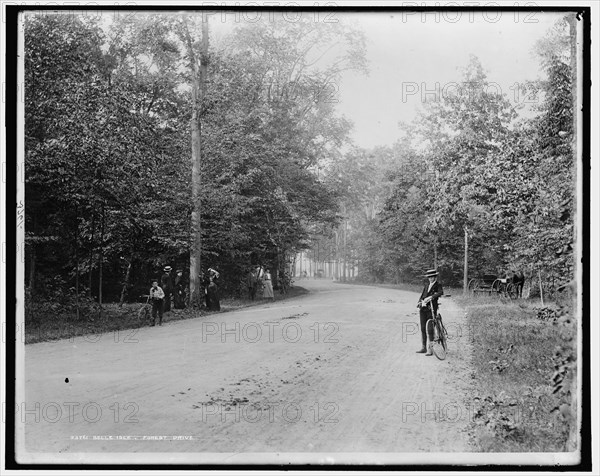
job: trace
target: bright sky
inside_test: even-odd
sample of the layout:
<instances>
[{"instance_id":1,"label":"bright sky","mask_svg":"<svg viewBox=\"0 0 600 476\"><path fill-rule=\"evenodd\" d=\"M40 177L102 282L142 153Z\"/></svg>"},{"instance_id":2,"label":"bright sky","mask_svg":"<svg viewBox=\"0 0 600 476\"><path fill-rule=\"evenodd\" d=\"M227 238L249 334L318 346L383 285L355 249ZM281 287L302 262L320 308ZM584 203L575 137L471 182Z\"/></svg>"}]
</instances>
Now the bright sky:
<instances>
[{"instance_id":1,"label":"bright sky","mask_svg":"<svg viewBox=\"0 0 600 476\"><path fill-rule=\"evenodd\" d=\"M382 13L336 14L340 22L352 21L366 33L370 75L366 76L349 73L344 76L339 86L338 111L354 123L353 139L358 146L367 147L393 144L399 137L398 121L409 121L414 117L428 90L431 98L438 84L438 91L451 91L443 87L449 83L460 81L461 73L459 69L467 65L470 53L478 56L491 82L495 82L511 101L525 101L523 95L515 97L515 84L543 76L538 59L533 52L534 43L543 36L561 15L556 13L520 12L519 18L512 12L488 12L487 20L480 12L447 12L437 17L430 11L423 18L421 13Z\"/></svg>"},{"instance_id":2,"label":"bright sky","mask_svg":"<svg viewBox=\"0 0 600 476\"><path fill-rule=\"evenodd\" d=\"M212 44L217 46L233 27L255 23L254 18L264 21L294 21L294 15L299 14L305 20L327 23L333 21L354 26L366 34L369 76L347 71L337 88L337 111L353 122L354 126L351 137L356 145L367 148L382 145L392 145L400 136L399 121L410 122L415 116L424 99L430 99L433 95L456 92L452 85L461 80L461 69L468 64L470 53L478 56L491 82L514 103L532 103L531 99L518 92L517 84L543 77L538 57L533 52L534 45L564 13L479 11L462 10L453 12L410 12L406 11L370 12L366 11L350 12L303 12L275 13L264 11L258 14L247 11L242 14L222 11L210 16Z\"/></svg>"}]
</instances>

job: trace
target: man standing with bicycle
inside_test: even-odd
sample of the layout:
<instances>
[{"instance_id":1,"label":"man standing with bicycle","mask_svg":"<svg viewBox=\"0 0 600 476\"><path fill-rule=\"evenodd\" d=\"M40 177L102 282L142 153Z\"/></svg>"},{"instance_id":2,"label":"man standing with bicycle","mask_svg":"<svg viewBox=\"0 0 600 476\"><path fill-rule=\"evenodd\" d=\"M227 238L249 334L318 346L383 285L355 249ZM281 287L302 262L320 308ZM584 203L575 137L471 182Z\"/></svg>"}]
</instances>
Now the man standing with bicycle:
<instances>
[{"instance_id":1,"label":"man standing with bicycle","mask_svg":"<svg viewBox=\"0 0 600 476\"><path fill-rule=\"evenodd\" d=\"M424 276L428 278L429 282L425 286L419 300L417 306L420 310L420 321L422 345L421 349L416 353L425 353L426 356L432 356L433 329L427 329L427 321L433 318L429 304L430 300L433 307L433 312L437 313L439 297L443 295L443 289L437 278L439 274L436 269L431 269L426 272ZM429 346L426 346L428 334L429 336Z\"/></svg>"}]
</instances>

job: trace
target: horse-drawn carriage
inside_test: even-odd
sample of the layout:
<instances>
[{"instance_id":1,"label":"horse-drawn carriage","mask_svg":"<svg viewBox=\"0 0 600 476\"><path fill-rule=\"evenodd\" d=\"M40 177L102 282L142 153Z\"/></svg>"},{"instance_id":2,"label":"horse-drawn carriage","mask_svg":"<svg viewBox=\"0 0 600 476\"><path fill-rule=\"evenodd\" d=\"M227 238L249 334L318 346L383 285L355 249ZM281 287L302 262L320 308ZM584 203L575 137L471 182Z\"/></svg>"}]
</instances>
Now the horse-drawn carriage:
<instances>
[{"instance_id":1,"label":"horse-drawn carriage","mask_svg":"<svg viewBox=\"0 0 600 476\"><path fill-rule=\"evenodd\" d=\"M478 277L470 279L468 285L468 289L471 293L476 295L481 293L490 295L498 295L515 299L519 298L521 295L522 285L518 280L517 276L501 278L494 274L483 274Z\"/></svg>"}]
</instances>

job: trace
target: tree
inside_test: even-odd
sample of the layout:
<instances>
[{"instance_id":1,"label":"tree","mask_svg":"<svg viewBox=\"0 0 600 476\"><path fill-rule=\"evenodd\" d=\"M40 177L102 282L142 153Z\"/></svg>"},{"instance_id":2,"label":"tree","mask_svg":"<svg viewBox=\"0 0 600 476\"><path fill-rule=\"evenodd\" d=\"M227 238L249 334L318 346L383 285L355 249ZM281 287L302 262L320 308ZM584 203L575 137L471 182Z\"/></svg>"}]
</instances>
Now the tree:
<instances>
[{"instance_id":1,"label":"tree","mask_svg":"<svg viewBox=\"0 0 600 476\"><path fill-rule=\"evenodd\" d=\"M171 16L142 14L99 23L74 16L34 17L26 19L26 96L27 234L29 281L33 290L36 276L64 276L63 291L69 295L72 284L77 289L86 275L90 294L95 288L98 300L126 300L129 290L171 262L185 268L194 252L201 251L195 267L201 262L226 269L226 291L236 289L235 276L250 263L264 263L282 271L296 251L306 247L313 228L336 222L337 198L331 184L318 170L348 140L349 122L337 116L334 105L324 93L344 67L362 67L364 48L360 36L342 28L314 30L309 23L288 28L263 24L260 36L242 28L232 33L225 50L201 48L201 24ZM202 160L194 160L203 179L194 193L189 168L190 133L199 118L202 122ZM210 58L211 81L200 81L206 93L196 101L192 98L194 77L191 65L206 64ZM203 226L192 230L192 208L199 210ZM323 52L339 39L350 46Z\"/></svg>"},{"instance_id":2,"label":"tree","mask_svg":"<svg viewBox=\"0 0 600 476\"><path fill-rule=\"evenodd\" d=\"M499 224L511 232L512 240L505 246L511 262L516 266L527 269L532 275L540 276L551 290L572 278L574 268L573 253L575 202L575 159L573 143L573 76L571 42L569 23L566 18L557 23L545 38L538 43L537 52L542 57L547 79L529 84L528 88L540 98L536 117L521 122L511 133L504 150L503 156L506 166L515 169L518 173L499 182L499 195L494 213Z\"/></svg>"},{"instance_id":3,"label":"tree","mask_svg":"<svg viewBox=\"0 0 600 476\"><path fill-rule=\"evenodd\" d=\"M468 266L467 249L480 255L485 244L490 252L484 261L478 260L476 270L481 271L481 266L496 268L500 264L497 251L502 245L490 243L489 238L498 232L490 221L491 206L495 199L494 182L499 179L493 172L501 169L495 165L499 158L501 149L516 112L505 97L491 88L480 61L473 55L464 71L461 85L451 94L442 95L425 104L422 112L413 124L404 126L407 137L402 149L413 152L404 171L408 180L396 174L396 191L388 201L382 223L386 235L395 241L395 245L413 243L410 269L412 274L419 268L434 266L441 256L447 256L440 261L449 272L448 281L454 281L458 268L455 259L458 244L462 238L465 251L463 276L465 280L473 266Z\"/></svg>"},{"instance_id":4,"label":"tree","mask_svg":"<svg viewBox=\"0 0 600 476\"><path fill-rule=\"evenodd\" d=\"M403 170L389 169L388 176L392 189L379 216L380 241L369 249L377 250L378 262L397 267L407 280L417 276L417 270L437 262L445 282L455 282L461 273L464 281L473 272L505 272L521 270L532 276L540 276L547 288L552 289L572 276L573 268L572 244L574 233L574 189L572 52L573 38L566 20L557 24L536 49L543 59L547 78L527 84L529 96L537 94L540 102L534 118L517 120L517 111L489 85L480 62L473 57L464 72L462 86L453 94L440 97L425 105L421 117L411 124L402 126L406 133L405 143L400 147L409 165ZM468 246L469 258L460 251Z\"/></svg>"},{"instance_id":5,"label":"tree","mask_svg":"<svg viewBox=\"0 0 600 476\"><path fill-rule=\"evenodd\" d=\"M35 283L34 272L55 272L58 262L79 283L79 274L88 271L91 285L93 268L98 268L98 300L103 301L102 271L105 263L119 262L119 257L125 255L133 259L134 250L143 249L142 255L153 253L152 240L160 240L160 224L155 211L168 205L163 191L165 175L169 177L168 188L180 189L179 175L172 165L177 163L164 160L166 154L178 153L181 144L164 119L172 107L168 100L169 81L162 75L159 80L148 71L149 67L138 60L140 56L164 60L164 50L152 52L155 44L148 39L132 46L144 33L143 24L114 24L115 37L111 38L92 21L67 15L52 17L29 17L26 22L26 40L28 44L26 60L26 162L28 169L26 192L28 199L28 234L30 247L58 245L40 267L34 266L35 252L31 252L30 283ZM89 243L89 255L84 260L80 249L84 243ZM162 60L162 67L168 69L167 62ZM161 95L161 87L168 91ZM50 230L53 238L47 239ZM154 81L156 86L147 88Z\"/></svg>"},{"instance_id":6,"label":"tree","mask_svg":"<svg viewBox=\"0 0 600 476\"><path fill-rule=\"evenodd\" d=\"M318 228L335 219L336 204L328 183L318 173L322 163L337 152L338 147L347 140L348 122L335 116L334 104L324 99L322 93L344 68L354 67L363 53L358 44L352 53L332 62L323 61L322 52L317 55L319 48L328 48L343 32L333 34L329 30L306 23L291 26L269 23L239 28L225 44L225 49L215 55L210 86L210 100L206 105L209 133L210 162L205 164L207 176L214 177L219 185L225 187L226 195L217 197L235 210L234 220L225 220L227 224L237 223L236 233L227 232L224 237L230 242L219 249L233 248L232 237L244 240L236 247L246 251L245 260L271 261L274 268L281 270L294 254L304 246L310 229ZM213 243L221 238L214 226L211 233ZM222 212L218 217L206 216L215 226L223 216ZM211 196L216 197L217 193L214 189Z\"/></svg>"},{"instance_id":7,"label":"tree","mask_svg":"<svg viewBox=\"0 0 600 476\"><path fill-rule=\"evenodd\" d=\"M190 251L190 302L199 306L203 297L201 282L202 268L201 264L202 242L201 219L201 202L200 198L201 184L200 170L202 157L201 130L201 108L205 95L206 83L208 79L208 57L209 40L208 19L202 17L202 28L201 51L196 54L186 19L182 19L182 33L187 49L187 55L189 60L191 72L192 94L191 138L192 172L192 199L193 207L191 217L192 240L193 244Z\"/></svg>"}]
</instances>

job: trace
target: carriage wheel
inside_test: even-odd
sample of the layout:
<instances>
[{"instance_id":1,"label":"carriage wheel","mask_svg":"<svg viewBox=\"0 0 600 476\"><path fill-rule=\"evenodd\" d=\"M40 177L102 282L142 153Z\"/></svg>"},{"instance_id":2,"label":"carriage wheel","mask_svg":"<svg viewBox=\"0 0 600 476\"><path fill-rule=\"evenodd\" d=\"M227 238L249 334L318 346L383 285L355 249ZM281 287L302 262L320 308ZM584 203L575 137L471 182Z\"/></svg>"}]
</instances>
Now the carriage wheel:
<instances>
[{"instance_id":1,"label":"carriage wheel","mask_svg":"<svg viewBox=\"0 0 600 476\"><path fill-rule=\"evenodd\" d=\"M468 288L469 292L474 293L475 289L477 289L479 286L479 279L473 278L469 281L468 286Z\"/></svg>"},{"instance_id":2,"label":"carriage wheel","mask_svg":"<svg viewBox=\"0 0 600 476\"><path fill-rule=\"evenodd\" d=\"M492 291L496 293L499 294L502 292L503 284L501 280L500 279L496 279L492 284L490 295Z\"/></svg>"}]
</instances>

